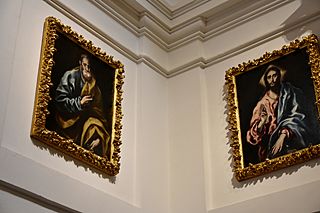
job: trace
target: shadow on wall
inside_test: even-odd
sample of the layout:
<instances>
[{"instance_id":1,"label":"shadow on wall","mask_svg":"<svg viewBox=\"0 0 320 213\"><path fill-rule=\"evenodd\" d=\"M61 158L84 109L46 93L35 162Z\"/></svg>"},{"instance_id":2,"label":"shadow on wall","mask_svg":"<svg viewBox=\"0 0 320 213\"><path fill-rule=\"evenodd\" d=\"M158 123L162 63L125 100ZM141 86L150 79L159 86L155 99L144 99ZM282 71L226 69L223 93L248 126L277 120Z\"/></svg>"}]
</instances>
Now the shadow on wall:
<instances>
[{"instance_id":1,"label":"shadow on wall","mask_svg":"<svg viewBox=\"0 0 320 213\"><path fill-rule=\"evenodd\" d=\"M300 168L304 167L308 167L312 168L316 167L320 165L319 159L315 159L304 163L302 163L288 167L278 170L272 172L253 178L239 182L233 175L233 177L231 181L234 188L245 188L251 185L256 185L259 181L260 183L268 179L277 179L281 177L281 176L285 174L288 175L292 175L292 174L297 172Z\"/></svg>"},{"instance_id":2,"label":"shadow on wall","mask_svg":"<svg viewBox=\"0 0 320 213\"><path fill-rule=\"evenodd\" d=\"M46 144L37 140L31 138L31 142L32 141L34 145L36 145L39 149L48 151L52 156L57 156L61 158L65 158L63 159L68 162L71 161L73 161L76 166L79 167L83 167L85 171L91 171L92 174L95 174L101 178L108 179L111 184L116 184L117 176L110 176L80 161L76 159L75 158L63 153L57 149L50 147Z\"/></svg>"},{"instance_id":3,"label":"shadow on wall","mask_svg":"<svg viewBox=\"0 0 320 213\"><path fill-rule=\"evenodd\" d=\"M283 35L284 39L285 37L286 42L289 42L294 40L306 34L310 34L312 33L317 35L318 37L320 34L320 26L313 27L309 25L308 27L309 22L320 18L320 1L318 0L300 0L300 6L282 23L281 24L288 32ZM317 12L310 14L310 11L315 10L313 9L317 8Z\"/></svg>"}]
</instances>

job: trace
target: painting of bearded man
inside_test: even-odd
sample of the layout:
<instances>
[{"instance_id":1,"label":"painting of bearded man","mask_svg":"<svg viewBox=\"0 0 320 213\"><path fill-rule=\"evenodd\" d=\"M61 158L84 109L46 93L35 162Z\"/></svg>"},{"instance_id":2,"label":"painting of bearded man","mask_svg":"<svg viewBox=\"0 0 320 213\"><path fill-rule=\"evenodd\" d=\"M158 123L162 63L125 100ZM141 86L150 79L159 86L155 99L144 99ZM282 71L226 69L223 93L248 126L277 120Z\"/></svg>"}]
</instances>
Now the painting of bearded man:
<instances>
[{"instance_id":1,"label":"painting of bearded man","mask_svg":"<svg viewBox=\"0 0 320 213\"><path fill-rule=\"evenodd\" d=\"M56 119L57 122L60 127L61 132L65 137L73 139L75 143L103 157L111 158L113 149L110 140L110 135L107 129L107 123L102 101L103 101L100 89L96 83L96 80L92 69L90 65L90 57L86 54L81 54L79 61L79 66L65 72L61 79L59 84L56 89L55 94L55 103L57 108Z\"/></svg>"},{"instance_id":2,"label":"painting of bearded man","mask_svg":"<svg viewBox=\"0 0 320 213\"><path fill-rule=\"evenodd\" d=\"M310 113L307 101L302 90L296 87L290 83L283 80L284 70L277 66L271 64L266 69L261 79L261 84L265 86L265 92L254 108L250 122L249 129L246 134L246 138L247 142L258 147L258 156L260 162L287 154L291 153L310 146L314 144L318 144L320 139L319 129L313 127L319 126L317 119Z\"/></svg>"}]
</instances>

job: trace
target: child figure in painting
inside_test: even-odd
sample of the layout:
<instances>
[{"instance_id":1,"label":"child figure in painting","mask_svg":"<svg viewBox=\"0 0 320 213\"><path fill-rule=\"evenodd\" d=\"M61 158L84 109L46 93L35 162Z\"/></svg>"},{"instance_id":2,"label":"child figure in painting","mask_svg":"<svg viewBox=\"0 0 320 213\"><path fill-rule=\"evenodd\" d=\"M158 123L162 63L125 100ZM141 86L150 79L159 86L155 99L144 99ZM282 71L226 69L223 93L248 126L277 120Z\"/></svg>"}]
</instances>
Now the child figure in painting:
<instances>
[{"instance_id":1,"label":"child figure in painting","mask_svg":"<svg viewBox=\"0 0 320 213\"><path fill-rule=\"evenodd\" d=\"M260 162L265 160L281 156L309 146L313 144L318 144L320 139L317 119L311 116L310 107L307 103L301 90L287 82L283 82L282 79L281 69L274 65L269 65L263 76L263 83L266 89L264 96L260 100L254 109L250 123L250 127L246 134L247 141L251 144L259 146L258 153Z\"/></svg>"},{"instance_id":2,"label":"child figure in painting","mask_svg":"<svg viewBox=\"0 0 320 213\"><path fill-rule=\"evenodd\" d=\"M88 55L84 54L80 56L79 64L80 66L66 72L61 79L59 84L56 90L55 101L58 111L56 118L62 132L65 136L74 140L79 145L104 157L108 157L110 161L113 150L112 145L110 142L110 135L107 131L107 125L103 108L101 91L96 84L96 80L93 75L90 65L90 60Z\"/></svg>"}]
</instances>

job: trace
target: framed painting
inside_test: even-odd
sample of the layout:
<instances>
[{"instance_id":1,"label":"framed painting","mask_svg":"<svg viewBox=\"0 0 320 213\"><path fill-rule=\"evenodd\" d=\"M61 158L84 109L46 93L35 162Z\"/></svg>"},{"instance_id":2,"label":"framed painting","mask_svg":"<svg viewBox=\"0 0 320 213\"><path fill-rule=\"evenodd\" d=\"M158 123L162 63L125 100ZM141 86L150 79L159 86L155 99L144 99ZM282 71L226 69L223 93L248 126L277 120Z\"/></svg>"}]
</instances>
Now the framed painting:
<instances>
[{"instance_id":1,"label":"framed painting","mask_svg":"<svg viewBox=\"0 0 320 213\"><path fill-rule=\"evenodd\" d=\"M235 176L240 181L259 176L273 171L310 160L320 156L320 126L319 122L320 96L320 67L319 42L316 35L310 35L294 41L278 50L266 53L261 57L228 69L225 76L227 91L228 117Z\"/></svg>"},{"instance_id":2,"label":"framed painting","mask_svg":"<svg viewBox=\"0 0 320 213\"><path fill-rule=\"evenodd\" d=\"M70 27L63 24L57 19L53 17L48 17L45 21L37 83L31 132L31 137L74 158L83 162L90 167L97 169L108 175L113 176L119 173L120 167L121 124L122 114L121 102L122 100L122 88L124 77L124 67L121 62L108 55L98 47L94 46L92 42L87 40L82 36L73 31Z\"/></svg>"}]
</instances>

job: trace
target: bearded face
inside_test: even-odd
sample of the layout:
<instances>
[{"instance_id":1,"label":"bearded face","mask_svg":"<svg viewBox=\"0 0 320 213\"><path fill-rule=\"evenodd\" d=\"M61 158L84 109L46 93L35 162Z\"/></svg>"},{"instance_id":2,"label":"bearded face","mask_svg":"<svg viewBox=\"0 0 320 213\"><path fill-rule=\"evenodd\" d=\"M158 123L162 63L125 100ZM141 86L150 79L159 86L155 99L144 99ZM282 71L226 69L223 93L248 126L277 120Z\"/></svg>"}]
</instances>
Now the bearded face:
<instances>
[{"instance_id":1,"label":"bearded face","mask_svg":"<svg viewBox=\"0 0 320 213\"><path fill-rule=\"evenodd\" d=\"M270 90L278 89L280 85L280 71L271 69L266 73L265 80L265 84L267 89L272 89Z\"/></svg>"},{"instance_id":2,"label":"bearded face","mask_svg":"<svg viewBox=\"0 0 320 213\"><path fill-rule=\"evenodd\" d=\"M92 77L90 66L90 63L88 58L83 58L80 64L80 68L82 72L83 76L85 80L85 81L89 81L93 78Z\"/></svg>"}]
</instances>

